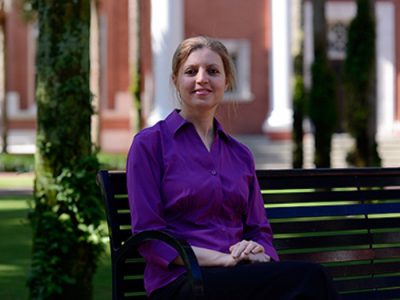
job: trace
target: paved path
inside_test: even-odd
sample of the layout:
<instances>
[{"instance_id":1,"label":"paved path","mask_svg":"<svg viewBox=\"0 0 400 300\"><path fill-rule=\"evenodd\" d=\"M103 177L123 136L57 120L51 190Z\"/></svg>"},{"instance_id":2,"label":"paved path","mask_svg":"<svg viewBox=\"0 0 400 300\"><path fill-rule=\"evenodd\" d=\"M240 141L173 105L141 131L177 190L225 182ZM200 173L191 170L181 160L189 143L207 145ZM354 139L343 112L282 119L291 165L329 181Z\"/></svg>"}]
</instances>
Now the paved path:
<instances>
[{"instance_id":1,"label":"paved path","mask_svg":"<svg viewBox=\"0 0 400 300\"><path fill-rule=\"evenodd\" d=\"M253 135L240 135L235 137L248 146L253 153L256 164L256 168L264 168L274 169L291 168L292 152L292 143L290 140L282 141L273 141L268 139L266 135L258 134ZM387 167L400 167L400 137L390 137L379 141L379 151L383 161L382 166ZM337 168L343 168L348 167L346 160L346 156L347 152L351 147L353 143L352 139L346 134L337 134L333 136L332 145L332 167ZM304 168L314 168L313 159L314 145L313 137L310 133L304 136ZM13 145L16 152L23 152L26 147L25 143L20 145Z\"/></svg>"},{"instance_id":2,"label":"paved path","mask_svg":"<svg viewBox=\"0 0 400 300\"><path fill-rule=\"evenodd\" d=\"M254 156L256 167L258 169L276 169L291 168L291 152L292 150L291 141L273 141L269 140L266 136L262 135L245 135L241 136L236 136L237 139L249 147L252 152Z\"/></svg>"},{"instance_id":3,"label":"paved path","mask_svg":"<svg viewBox=\"0 0 400 300\"><path fill-rule=\"evenodd\" d=\"M257 168L279 169L292 167L292 141L272 141L263 135L243 135L236 138L247 145L253 153ZM400 167L400 138L393 137L391 138L384 138L378 141L378 151L381 157L383 167ZM351 148L354 142L347 134L334 134L332 141L331 163L333 168L344 168L349 167L346 161L346 155ZM304 168L314 168L313 160L314 152L314 141L311 133L304 136Z\"/></svg>"},{"instance_id":4,"label":"paved path","mask_svg":"<svg viewBox=\"0 0 400 300\"><path fill-rule=\"evenodd\" d=\"M28 196L32 196L33 194L33 189L0 189L0 197L7 196L21 196L19 195Z\"/></svg>"}]
</instances>

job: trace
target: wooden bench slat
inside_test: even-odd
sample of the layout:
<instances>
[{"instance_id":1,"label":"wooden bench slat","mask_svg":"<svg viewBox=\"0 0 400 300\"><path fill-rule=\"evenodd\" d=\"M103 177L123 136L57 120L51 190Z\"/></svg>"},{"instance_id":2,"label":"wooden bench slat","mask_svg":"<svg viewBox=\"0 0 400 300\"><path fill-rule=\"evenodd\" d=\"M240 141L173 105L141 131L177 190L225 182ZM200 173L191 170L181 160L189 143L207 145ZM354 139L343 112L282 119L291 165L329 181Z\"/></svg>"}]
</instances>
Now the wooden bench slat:
<instances>
[{"instance_id":1,"label":"wooden bench slat","mask_svg":"<svg viewBox=\"0 0 400 300\"><path fill-rule=\"evenodd\" d=\"M357 250L345 250L309 252L310 253L301 253L297 252L290 254L280 254L280 258L283 260L291 260L310 261L314 261L319 263L336 262L342 262L359 261L370 260L374 259L375 255L373 250L368 249L361 249Z\"/></svg>"},{"instance_id":2,"label":"wooden bench slat","mask_svg":"<svg viewBox=\"0 0 400 300\"><path fill-rule=\"evenodd\" d=\"M124 279L122 283L122 287L125 293L142 292L146 291L145 290L144 287L144 283L142 278L137 278L139 279Z\"/></svg>"},{"instance_id":3,"label":"wooden bench slat","mask_svg":"<svg viewBox=\"0 0 400 300\"><path fill-rule=\"evenodd\" d=\"M357 178L359 186L362 187L386 187L390 186L395 187L399 187L400 185L400 180L398 175L396 176L388 175L386 176L360 176Z\"/></svg>"},{"instance_id":4,"label":"wooden bench slat","mask_svg":"<svg viewBox=\"0 0 400 300\"><path fill-rule=\"evenodd\" d=\"M124 195L119 198L115 199L115 206L116 210L128 210L130 209L129 206L127 195Z\"/></svg>"},{"instance_id":5,"label":"wooden bench slat","mask_svg":"<svg viewBox=\"0 0 400 300\"><path fill-rule=\"evenodd\" d=\"M303 232L306 233L319 232L342 231L348 231L366 229L400 228L400 218L398 217L394 218L392 217L368 219L364 217L360 218L347 218L349 217L332 220L316 220L290 221L286 219L282 222L278 220L271 223L273 232L278 232L282 234L287 233L299 233Z\"/></svg>"},{"instance_id":6,"label":"wooden bench slat","mask_svg":"<svg viewBox=\"0 0 400 300\"><path fill-rule=\"evenodd\" d=\"M339 216L373 214L378 214L387 213L400 212L400 203L380 203L379 205L371 204L338 205L336 206L331 205L323 206L296 207L294 210L293 207L268 207L266 212L269 218L273 219L276 218L289 218L310 217L333 216Z\"/></svg>"},{"instance_id":7,"label":"wooden bench slat","mask_svg":"<svg viewBox=\"0 0 400 300\"><path fill-rule=\"evenodd\" d=\"M374 249L375 257L375 259L387 259L400 258L400 247L396 246L394 246L392 247L380 248ZM400 273L400 270L399 271Z\"/></svg>"},{"instance_id":8,"label":"wooden bench slat","mask_svg":"<svg viewBox=\"0 0 400 300\"><path fill-rule=\"evenodd\" d=\"M371 274L375 274L396 273L400 268L400 261L394 262L377 262L371 263L371 261L367 261L366 263L358 264L328 265L327 267L332 276L336 277L357 276L363 276Z\"/></svg>"},{"instance_id":9,"label":"wooden bench slat","mask_svg":"<svg viewBox=\"0 0 400 300\"><path fill-rule=\"evenodd\" d=\"M364 277L359 279L355 279L335 280L335 284L341 291L362 290L371 290L379 288L384 288L392 286L400 286L400 276L385 276L383 277L372 277L366 278Z\"/></svg>"},{"instance_id":10,"label":"wooden bench slat","mask_svg":"<svg viewBox=\"0 0 400 300\"><path fill-rule=\"evenodd\" d=\"M124 276L131 276L137 274L141 274L142 276L144 271L145 265L145 264L143 261L142 263L138 263L137 265L128 264L124 265L124 273L123 271Z\"/></svg>"},{"instance_id":11,"label":"wooden bench slat","mask_svg":"<svg viewBox=\"0 0 400 300\"><path fill-rule=\"evenodd\" d=\"M390 290L383 290L375 291L359 292L346 294L342 294L341 297L342 300L350 299L353 300L360 300L373 299L377 300L378 299L399 299L400 289L392 289Z\"/></svg>"},{"instance_id":12,"label":"wooden bench slat","mask_svg":"<svg viewBox=\"0 0 400 300\"><path fill-rule=\"evenodd\" d=\"M366 201L379 199L380 201L385 200L400 200L400 189L391 189L371 190L367 192L354 190L342 190L308 191L301 192L299 191L287 191L280 193L268 193L268 191L263 190L263 199L267 204L288 203L298 203L319 202L323 201L325 203L335 201L358 201L362 200Z\"/></svg>"},{"instance_id":13,"label":"wooden bench slat","mask_svg":"<svg viewBox=\"0 0 400 300\"><path fill-rule=\"evenodd\" d=\"M379 180L376 179L381 179L381 186L386 186L390 185L395 186L400 186L400 168L345 168L339 169L297 169L275 170L257 170L256 173L261 186L265 188L280 189L287 189L291 187L298 188L302 186L314 188L351 186L353 187L366 185L365 181L372 186Z\"/></svg>"},{"instance_id":14,"label":"wooden bench slat","mask_svg":"<svg viewBox=\"0 0 400 300\"><path fill-rule=\"evenodd\" d=\"M353 234L351 235L335 236L301 237L297 237L276 239L274 244L277 249L281 251L286 250L302 249L323 248L333 247L334 248L345 247L364 246L368 245L371 240L370 236L366 234Z\"/></svg>"},{"instance_id":15,"label":"wooden bench slat","mask_svg":"<svg viewBox=\"0 0 400 300\"><path fill-rule=\"evenodd\" d=\"M331 247L333 248L362 246L369 245L400 244L400 233L395 232L370 233L366 232L365 233L344 235L328 236L311 236L289 237L275 238L275 245L278 250L308 249L317 248L326 248Z\"/></svg>"},{"instance_id":16,"label":"wooden bench slat","mask_svg":"<svg viewBox=\"0 0 400 300\"><path fill-rule=\"evenodd\" d=\"M123 213L119 213L118 216L117 224L120 226L131 226L131 217L129 212L125 212Z\"/></svg>"},{"instance_id":17,"label":"wooden bench slat","mask_svg":"<svg viewBox=\"0 0 400 300\"><path fill-rule=\"evenodd\" d=\"M331 251L327 250L323 251L295 252L291 254L280 254L280 258L283 260L292 260L315 261L320 263L337 262L344 262L365 261L369 260L390 259L400 259L400 248L384 248L382 249L373 249L339 250Z\"/></svg>"}]
</instances>

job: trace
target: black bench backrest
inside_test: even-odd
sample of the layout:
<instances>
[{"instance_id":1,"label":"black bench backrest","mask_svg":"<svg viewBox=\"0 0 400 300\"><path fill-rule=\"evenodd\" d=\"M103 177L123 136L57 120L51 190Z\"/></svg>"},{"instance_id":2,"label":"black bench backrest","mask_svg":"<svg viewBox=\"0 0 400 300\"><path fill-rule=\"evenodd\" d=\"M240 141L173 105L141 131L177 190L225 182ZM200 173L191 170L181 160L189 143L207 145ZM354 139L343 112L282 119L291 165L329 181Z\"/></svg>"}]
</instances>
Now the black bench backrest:
<instances>
[{"instance_id":1,"label":"black bench backrest","mask_svg":"<svg viewBox=\"0 0 400 300\"><path fill-rule=\"evenodd\" d=\"M309 260L324 263L334 277L338 289L352 298L367 299L387 299L400 298L400 168L365 168L361 169L324 169L256 171L275 236L275 245L282 259Z\"/></svg>"},{"instance_id":2,"label":"black bench backrest","mask_svg":"<svg viewBox=\"0 0 400 300\"><path fill-rule=\"evenodd\" d=\"M122 171L113 171L111 172L103 170L98 173L97 179L102 190L103 198L105 203L110 242L110 248L112 264L113 295L113 299L147 299L144 288L143 280L143 276L145 264L143 259L138 252L134 251L130 253L128 259L124 260L121 267L121 263L116 263L119 259L119 251L124 242L132 235L130 214L126 184L126 174Z\"/></svg>"},{"instance_id":3,"label":"black bench backrest","mask_svg":"<svg viewBox=\"0 0 400 300\"><path fill-rule=\"evenodd\" d=\"M340 292L352 299L387 299L400 298L400 168L359 168L353 169L268 170L256 172L266 205L268 215L275 234L275 245L282 259L317 261L326 265L333 276ZM120 247L131 234L129 207L127 197L125 172L103 172L98 173L105 195L112 259ZM113 280L123 280L121 295L125 295L124 299L137 299L144 298L143 277L144 262L137 253L132 253L122 270L113 270Z\"/></svg>"}]
</instances>

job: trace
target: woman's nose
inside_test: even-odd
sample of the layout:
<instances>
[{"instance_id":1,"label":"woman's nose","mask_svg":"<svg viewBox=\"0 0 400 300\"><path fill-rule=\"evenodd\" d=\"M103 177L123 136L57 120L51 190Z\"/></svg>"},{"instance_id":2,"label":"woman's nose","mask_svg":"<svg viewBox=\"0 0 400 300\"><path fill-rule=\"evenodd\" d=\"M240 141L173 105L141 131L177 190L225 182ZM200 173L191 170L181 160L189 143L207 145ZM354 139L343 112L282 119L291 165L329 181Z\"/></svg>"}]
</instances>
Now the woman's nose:
<instances>
[{"instance_id":1,"label":"woman's nose","mask_svg":"<svg viewBox=\"0 0 400 300\"><path fill-rule=\"evenodd\" d=\"M198 82L196 83L203 84L208 82L208 78L206 70L200 69L198 72L196 80Z\"/></svg>"}]
</instances>

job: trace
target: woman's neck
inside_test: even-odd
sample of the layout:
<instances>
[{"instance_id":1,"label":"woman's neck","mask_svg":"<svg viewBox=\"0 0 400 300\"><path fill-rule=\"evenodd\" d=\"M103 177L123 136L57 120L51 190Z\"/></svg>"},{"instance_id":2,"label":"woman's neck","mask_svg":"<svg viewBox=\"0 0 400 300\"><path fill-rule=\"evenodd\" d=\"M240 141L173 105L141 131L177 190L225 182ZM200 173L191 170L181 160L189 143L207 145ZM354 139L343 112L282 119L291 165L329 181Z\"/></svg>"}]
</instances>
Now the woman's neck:
<instances>
[{"instance_id":1,"label":"woman's neck","mask_svg":"<svg viewBox=\"0 0 400 300\"><path fill-rule=\"evenodd\" d=\"M196 131L208 150L210 151L214 138L214 114L211 113L207 114L190 114L182 110L180 113L183 118L189 122L192 123L195 128Z\"/></svg>"}]
</instances>

